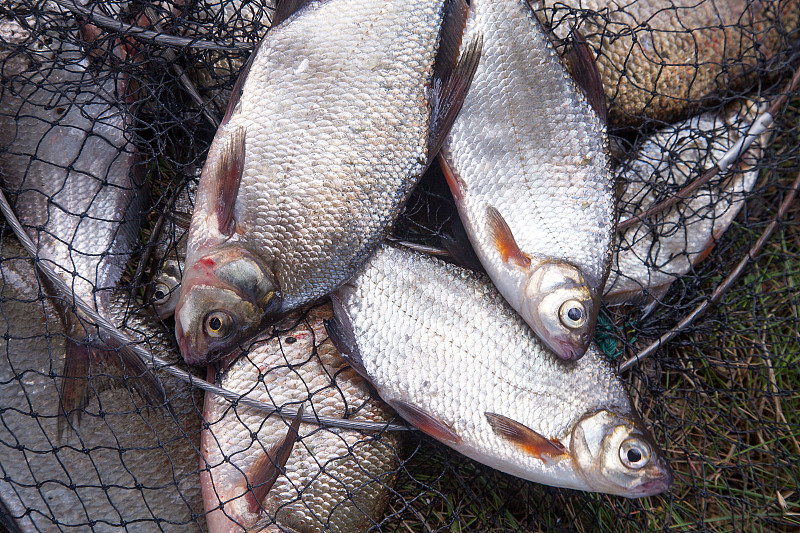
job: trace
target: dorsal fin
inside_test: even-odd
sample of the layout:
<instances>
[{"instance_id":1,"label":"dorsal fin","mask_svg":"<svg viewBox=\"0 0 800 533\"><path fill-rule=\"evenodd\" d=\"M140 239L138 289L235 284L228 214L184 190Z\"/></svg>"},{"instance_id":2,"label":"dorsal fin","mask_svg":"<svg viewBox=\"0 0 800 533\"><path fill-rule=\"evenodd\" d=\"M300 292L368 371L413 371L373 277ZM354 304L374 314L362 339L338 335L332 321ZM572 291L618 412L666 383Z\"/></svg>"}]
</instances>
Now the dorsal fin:
<instances>
[{"instance_id":1,"label":"dorsal fin","mask_svg":"<svg viewBox=\"0 0 800 533\"><path fill-rule=\"evenodd\" d=\"M607 124L607 105L600 74L594 55L589 45L578 29L574 29L572 44L567 49L565 57L573 78L586 97L589 103L598 114L603 124Z\"/></svg>"},{"instance_id":2,"label":"dorsal fin","mask_svg":"<svg viewBox=\"0 0 800 533\"><path fill-rule=\"evenodd\" d=\"M259 457L248 470L246 477L249 489L245 496L249 511L257 514L262 508L261 503L273 486L279 475L283 471L298 438L298 432L304 409L301 404L283 439L277 443L265 454Z\"/></svg>"},{"instance_id":3,"label":"dorsal fin","mask_svg":"<svg viewBox=\"0 0 800 533\"><path fill-rule=\"evenodd\" d=\"M275 10L270 27L274 27L280 25L293 15L316 0L276 0Z\"/></svg>"},{"instance_id":4,"label":"dorsal fin","mask_svg":"<svg viewBox=\"0 0 800 533\"><path fill-rule=\"evenodd\" d=\"M333 318L324 320L323 322L331 342L339 353L343 356L349 365L363 378L369 382L370 379L363 364L361 355L356 342L354 330L351 319L344 308L339 295L335 292L331 294L331 299L333 310Z\"/></svg>"},{"instance_id":5,"label":"dorsal fin","mask_svg":"<svg viewBox=\"0 0 800 533\"><path fill-rule=\"evenodd\" d=\"M498 435L509 440L524 451L540 459L547 464L552 464L569 454L566 449L558 440L548 439L537 432L518 422L502 415L486 412L485 415L494 432Z\"/></svg>"},{"instance_id":6,"label":"dorsal fin","mask_svg":"<svg viewBox=\"0 0 800 533\"><path fill-rule=\"evenodd\" d=\"M237 196L244 168L246 137L246 129L238 126L224 141L210 171L213 175L213 182L215 186L215 209L219 231L224 235L231 235L234 229L233 218L233 210Z\"/></svg>"},{"instance_id":7,"label":"dorsal fin","mask_svg":"<svg viewBox=\"0 0 800 533\"><path fill-rule=\"evenodd\" d=\"M463 104L479 63L483 45L483 36L479 35L470 42L454 66L448 57L450 44L446 46L440 46L441 57L437 53L431 96L431 118L428 139L428 165L436 157ZM452 25L447 31L456 31L455 23L459 21L455 15L449 19ZM443 27L442 34L442 40L448 34ZM452 35L447 39L456 39ZM463 32L463 25L459 30Z\"/></svg>"}]
</instances>

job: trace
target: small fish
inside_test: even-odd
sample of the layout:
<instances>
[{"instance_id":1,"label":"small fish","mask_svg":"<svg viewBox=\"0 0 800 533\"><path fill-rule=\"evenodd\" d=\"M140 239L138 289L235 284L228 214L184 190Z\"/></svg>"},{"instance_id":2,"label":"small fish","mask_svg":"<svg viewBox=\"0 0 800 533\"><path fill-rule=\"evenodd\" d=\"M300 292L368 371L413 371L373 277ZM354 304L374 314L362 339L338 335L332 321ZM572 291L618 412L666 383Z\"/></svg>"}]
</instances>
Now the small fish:
<instances>
[{"instance_id":1,"label":"small fish","mask_svg":"<svg viewBox=\"0 0 800 533\"><path fill-rule=\"evenodd\" d=\"M797 40L800 17L800 0L782 0L770 2L744 0L672 0L667 3L656 0L545 0L536 12L559 39L567 40L573 28L579 29L589 44L596 58L609 108L609 122L619 126L635 126L648 121L675 122L712 103L727 92L743 90L766 73L765 64L792 50L792 40Z\"/></svg>"},{"instance_id":2,"label":"small fish","mask_svg":"<svg viewBox=\"0 0 800 533\"><path fill-rule=\"evenodd\" d=\"M163 222L155 243L154 275L148 286L146 297L146 302L151 302L158 317L163 320L173 316L178 300L181 281L185 263L188 230L193 210L199 176L187 179L178 189L175 196L163 218Z\"/></svg>"},{"instance_id":3,"label":"small fish","mask_svg":"<svg viewBox=\"0 0 800 533\"><path fill-rule=\"evenodd\" d=\"M365 377L392 408L422 431L467 456L506 473L548 485L634 497L658 494L671 486L672 475L666 460L640 421L619 378L593 344L582 359L569 364L554 357L502 297L486 277L423 255L384 245L358 275L338 290L333 299L335 320L327 324L331 339L353 368Z\"/></svg>"},{"instance_id":4,"label":"small fish","mask_svg":"<svg viewBox=\"0 0 800 533\"><path fill-rule=\"evenodd\" d=\"M612 271L606 286L604 302L609 305L646 303L648 313L666 293L671 284L707 256L742 208L746 196L754 187L758 174L758 164L770 135L769 130L758 138L742 158L742 164L719 176L673 207L626 230L619 236L612 262ZM705 113L680 123L666 127L644 139L629 162L620 168L618 181L626 186L619 203L621 217L626 218L644 212L653 204L672 195L718 163L725 154L748 130L759 110L759 105L752 101L740 101L729 105L720 111Z\"/></svg>"},{"instance_id":5,"label":"small fish","mask_svg":"<svg viewBox=\"0 0 800 533\"><path fill-rule=\"evenodd\" d=\"M167 375L162 380L172 411L163 404L148 404L121 387L110 387L108 373L102 369L91 378L91 397L84 409L77 437L68 445L58 445L59 433L59 373L68 347L67 329L53 301L43 297L42 275L36 271L26 251L11 237L5 234L0 241L0 330L6 335L0 339L0 405L2 413L0 456L4 477L0 479L0 497L21 532L89 531L94 523L98 530L150 532L199 532L203 530L199 468L200 412L197 407L202 399L190 385ZM178 353L150 315L138 310L125 293L116 293L108 298L113 320L129 335L145 344L153 353L169 362L181 361ZM130 381L142 380L141 376L126 378Z\"/></svg>"},{"instance_id":6,"label":"small fish","mask_svg":"<svg viewBox=\"0 0 800 533\"><path fill-rule=\"evenodd\" d=\"M484 35L484 53L463 108L443 146L443 169L466 230L481 263L501 293L552 351L562 359L575 360L584 355L591 341L599 309L599 300L608 272L615 217L613 184L606 152L607 136L600 117L569 77L526 0L472 0L464 41L479 33Z\"/></svg>"},{"instance_id":7,"label":"small fish","mask_svg":"<svg viewBox=\"0 0 800 533\"><path fill-rule=\"evenodd\" d=\"M199 184L196 207L190 227L186 266L176 311L176 335L186 362L197 365L217 360L256 335L282 315L322 297L348 279L384 237L422 173L435 156L467 89L481 50L476 44L457 62L466 9L465 0L415 0L407 2L377 2L366 0L332 0L302 4L298 13L285 13L288 1L277 6L274 24L243 70L223 121L211 146Z\"/></svg>"},{"instance_id":8,"label":"small fish","mask_svg":"<svg viewBox=\"0 0 800 533\"><path fill-rule=\"evenodd\" d=\"M398 455L401 442L398 432L371 437L352 430L324 428L303 424L293 428L277 414L264 418L263 414L243 406L235 406L215 395L207 394L204 406L204 417L208 426L203 432L201 449L208 470L203 472L202 485L210 533L260 530L272 524L276 531L316 532L321 531L362 532L371 528L383 517L399 465ZM304 406L318 415L387 422L396 416L384 403L372 396L366 382L351 369L327 339L322 320L332 317L330 304L315 308L302 320L296 316L286 321L289 327L276 337L258 340L216 379L221 387L282 407ZM280 462L276 460L277 451L289 441L294 441L293 450ZM274 485L264 485L270 479Z\"/></svg>"},{"instance_id":9,"label":"small fish","mask_svg":"<svg viewBox=\"0 0 800 533\"><path fill-rule=\"evenodd\" d=\"M146 197L143 172L129 132L132 120L125 101L126 79L107 71L91 68L88 57L77 44L47 34L47 28L32 20L27 27L14 20L3 18L0 22L0 65L3 71L0 100L0 179L18 218L37 247L39 258L50 263L71 287L74 294L94 307L101 315L110 316L108 297L120 280L131 252L137 241L142 208ZM145 373L141 360L128 350L117 351L100 339L97 330L89 330L67 310L68 302L60 308L69 324L62 399L64 413L80 413L89 396L87 374L93 364L116 364L127 369L131 376ZM153 401L161 401L158 387L153 377L148 380L137 380L141 387L138 391ZM33 35L27 28L34 27L41 32Z\"/></svg>"}]
</instances>

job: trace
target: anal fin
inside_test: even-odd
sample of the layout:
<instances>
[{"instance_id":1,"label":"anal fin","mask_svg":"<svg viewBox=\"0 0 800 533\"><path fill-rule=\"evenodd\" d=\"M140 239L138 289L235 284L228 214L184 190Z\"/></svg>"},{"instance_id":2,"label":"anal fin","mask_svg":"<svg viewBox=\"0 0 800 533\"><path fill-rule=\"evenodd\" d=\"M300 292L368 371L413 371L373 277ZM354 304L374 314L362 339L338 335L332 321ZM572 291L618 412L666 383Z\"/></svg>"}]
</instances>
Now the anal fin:
<instances>
[{"instance_id":1,"label":"anal fin","mask_svg":"<svg viewBox=\"0 0 800 533\"><path fill-rule=\"evenodd\" d=\"M486 412L485 415L494 432L498 435L510 441L525 452L541 460L547 464L554 464L568 455L566 448L557 440L546 438L537 432L518 422L502 415Z\"/></svg>"},{"instance_id":2,"label":"anal fin","mask_svg":"<svg viewBox=\"0 0 800 533\"><path fill-rule=\"evenodd\" d=\"M258 513L262 508L260 503L265 498L272 488L278 477L284 469L299 435L298 431L304 410L301 404L284 438L273 446L267 453L263 455L248 469L246 477L248 485L248 491L245 496L245 500L251 513Z\"/></svg>"},{"instance_id":3,"label":"anal fin","mask_svg":"<svg viewBox=\"0 0 800 533\"><path fill-rule=\"evenodd\" d=\"M531 262L530 258L520 250L513 235L509 226L497 209L492 206L487 206L487 220L490 232L496 248L504 262L511 262L523 268L530 266Z\"/></svg>"}]
</instances>

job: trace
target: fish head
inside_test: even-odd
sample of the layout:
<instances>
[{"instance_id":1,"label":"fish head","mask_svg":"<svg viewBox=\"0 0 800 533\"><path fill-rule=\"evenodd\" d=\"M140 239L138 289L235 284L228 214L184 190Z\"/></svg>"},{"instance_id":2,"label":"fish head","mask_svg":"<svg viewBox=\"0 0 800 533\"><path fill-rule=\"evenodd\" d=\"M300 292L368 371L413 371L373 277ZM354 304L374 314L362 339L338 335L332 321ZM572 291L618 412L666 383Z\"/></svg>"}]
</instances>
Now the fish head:
<instances>
[{"instance_id":1,"label":"fish head","mask_svg":"<svg viewBox=\"0 0 800 533\"><path fill-rule=\"evenodd\" d=\"M576 469L592 490L633 498L655 495L667 490L672 486L673 474L663 454L637 419L620 415L607 410L602 410L584 416L573 429L570 444L570 454Z\"/></svg>"},{"instance_id":2,"label":"fish head","mask_svg":"<svg viewBox=\"0 0 800 533\"><path fill-rule=\"evenodd\" d=\"M277 317L281 299L274 279L254 254L237 245L218 249L201 256L189 265L184 275L175 312L176 335L183 358L188 364L197 365L206 364L224 357L242 343L253 338Z\"/></svg>"},{"instance_id":3,"label":"fish head","mask_svg":"<svg viewBox=\"0 0 800 533\"><path fill-rule=\"evenodd\" d=\"M174 314L179 297L179 293L182 275L181 274L181 265L177 260L167 259L163 264L158 274L153 280L148 288L146 296L146 300L152 304L156 313L162 320L168 318Z\"/></svg>"},{"instance_id":4,"label":"fish head","mask_svg":"<svg viewBox=\"0 0 800 533\"><path fill-rule=\"evenodd\" d=\"M521 309L521 315L532 328L540 339L560 358L566 360L576 360L581 358L588 348L593 336L600 304L600 292L587 283L581 271L573 265L560 262L545 262L533 270L528 277L524 291L524 299Z\"/></svg>"}]
</instances>

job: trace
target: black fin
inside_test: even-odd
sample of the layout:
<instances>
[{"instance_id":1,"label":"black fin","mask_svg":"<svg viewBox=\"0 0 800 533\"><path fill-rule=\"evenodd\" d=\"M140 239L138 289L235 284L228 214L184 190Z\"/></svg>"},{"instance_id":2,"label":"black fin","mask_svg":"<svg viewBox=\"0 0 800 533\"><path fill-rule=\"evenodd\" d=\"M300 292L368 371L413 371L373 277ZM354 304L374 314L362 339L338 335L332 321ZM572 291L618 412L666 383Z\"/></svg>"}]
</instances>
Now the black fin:
<instances>
[{"instance_id":1,"label":"black fin","mask_svg":"<svg viewBox=\"0 0 800 533\"><path fill-rule=\"evenodd\" d=\"M327 319L323 321L325 328L332 343L353 369L366 380L369 381L369 377L363 364L362 358L356 342L353 325L337 293L331 293L331 299L334 315L332 319Z\"/></svg>"},{"instance_id":2,"label":"black fin","mask_svg":"<svg viewBox=\"0 0 800 533\"><path fill-rule=\"evenodd\" d=\"M249 74L249 70L263 42L263 38L256 46L242 67L239 75L232 89L226 110L220 123L220 127L221 127L227 124L235 109L239 102L242 92L244 84Z\"/></svg>"},{"instance_id":3,"label":"black fin","mask_svg":"<svg viewBox=\"0 0 800 533\"><path fill-rule=\"evenodd\" d=\"M435 68L431 98L431 119L428 140L428 165L436 157L463 104L479 63L482 52L484 36L480 35L470 42L453 69Z\"/></svg>"},{"instance_id":4,"label":"black fin","mask_svg":"<svg viewBox=\"0 0 800 533\"><path fill-rule=\"evenodd\" d=\"M82 413L89 401L89 372L92 355L90 346L84 345L79 345L73 339L67 338L65 345L65 353L62 382L59 397L59 416L57 422L57 432L59 440L64 439L64 432L69 422L70 427L79 424Z\"/></svg>"},{"instance_id":5,"label":"black fin","mask_svg":"<svg viewBox=\"0 0 800 533\"><path fill-rule=\"evenodd\" d=\"M275 11L272 19L270 28L280 25L293 15L301 10L305 7L313 2L313 0L276 0Z\"/></svg>"},{"instance_id":6,"label":"black fin","mask_svg":"<svg viewBox=\"0 0 800 533\"><path fill-rule=\"evenodd\" d=\"M457 265L477 272L486 273L469 239L460 217L456 216L451 225L451 235L441 235L440 240L443 246L449 253Z\"/></svg>"},{"instance_id":7,"label":"black fin","mask_svg":"<svg viewBox=\"0 0 800 533\"><path fill-rule=\"evenodd\" d=\"M574 37L571 44L567 49L565 57L573 78L586 97L589 103L598 114L603 124L607 124L607 105L599 70L594 56L590 47L578 29L574 29L572 33Z\"/></svg>"},{"instance_id":8,"label":"black fin","mask_svg":"<svg viewBox=\"0 0 800 533\"><path fill-rule=\"evenodd\" d=\"M434 78L445 79L448 73L454 70L457 63L468 13L468 6L465 0L446 0L443 9L443 15L439 35L439 45L435 59L434 68Z\"/></svg>"},{"instance_id":9,"label":"black fin","mask_svg":"<svg viewBox=\"0 0 800 533\"><path fill-rule=\"evenodd\" d=\"M257 514L262 508L261 503L273 487L278 477L284 469L299 435L298 431L304 409L301 403L284 438L270 449L267 453L259 457L253 465L249 468L246 476L249 489L245 496L249 511Z\"/></svg>"}]
</instances>

